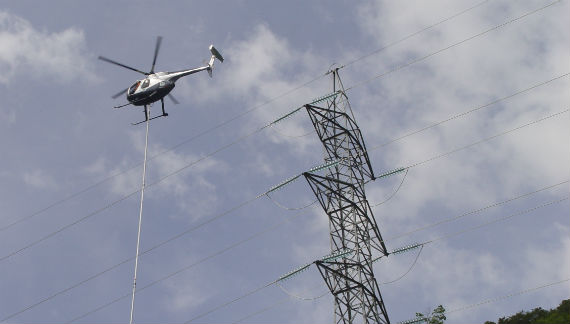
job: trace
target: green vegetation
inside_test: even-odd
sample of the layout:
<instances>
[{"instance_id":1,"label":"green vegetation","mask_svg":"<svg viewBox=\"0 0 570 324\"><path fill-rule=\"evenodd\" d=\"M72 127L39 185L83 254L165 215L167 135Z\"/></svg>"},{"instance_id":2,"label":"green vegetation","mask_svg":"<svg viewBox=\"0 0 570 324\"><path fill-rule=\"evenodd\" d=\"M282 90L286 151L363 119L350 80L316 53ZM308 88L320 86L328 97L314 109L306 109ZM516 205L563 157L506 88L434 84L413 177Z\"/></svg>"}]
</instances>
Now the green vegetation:
<instances>
[{"instance_id":1,"label":"green vegetation","mask_svg":"<svg viewBox=\"0 0 570 324\"><path fill-rule=\"evenodd\" d=\"M546 310L539 307L529 312L522 311L506 318L503 317L499 319L497 323L490 321L486 321L485 324L566 324L570 323L570 299L562 301L560 305L556 309Z\"/></svg>"},{"instance_id":2,"label":"green vegetation","mask_svg":"<svg viewBox=\"0 0 570 324\"><path fill-rule=\"evenodd\" d=\"M443 324L446 319L445 312L445 308L441 305L440 305L434 309L431 313L431 315L428 314L427 316L421 313L416 313L416 320L422 320L429 324Z\"/></svg>"}]
</instances>

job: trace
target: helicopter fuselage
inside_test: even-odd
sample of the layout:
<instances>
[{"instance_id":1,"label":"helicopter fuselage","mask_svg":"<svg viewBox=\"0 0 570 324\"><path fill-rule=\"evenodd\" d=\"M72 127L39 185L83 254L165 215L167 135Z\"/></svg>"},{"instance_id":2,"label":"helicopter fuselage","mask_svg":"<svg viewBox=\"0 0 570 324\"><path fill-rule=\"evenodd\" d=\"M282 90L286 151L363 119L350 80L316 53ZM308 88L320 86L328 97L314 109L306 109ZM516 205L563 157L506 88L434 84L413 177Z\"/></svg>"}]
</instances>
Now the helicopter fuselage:
<instances>
[{"instance_id":1,"label":"helicopter fuselage","mask_svg":"<svg viewBox=\"0 0 570 324\"><path fill-rule=\"evenodd\" d=\"M195 69L185 70L173 72L159 72L150 74L144 79L136 81L127 91L127 99L132 105L139 106L148 105L164 98L175 86L175 82L180 78L184 76L205 70L211 70L211 66L206 66Z\"/></svg>"},{"instance_id":2,"label":"helicopter fuselage","mask_svg":"<svg viewBox=\"0 0 570 324\"><path fill-rule=\"evenodd\" d=\"M133 123L136 125L156 118L169 116L165 111L164 102L164 97L168 96L176 105L178 102L170 93L175 86L176 81L180 78L191 74L206 70L211 78L215 59L223 63L223 57L213 45L209 46L211 56L207 65L196 68L172 72L154 72L155 64L162 39L159 35L157 38L153 60L150 72L146 72L115 61L99 55L99 59L104 61L145 75L144 79L138 80L128 88L123 90L111 97L115 99L126 93L127 104L116 106L113 108L121 108L129 105L140 106L144 106L145 120L141 122ZM155 116L150 119L148 105L160 100L161 101L162 111L162 115Z\"/></svg>"}]
</instances>

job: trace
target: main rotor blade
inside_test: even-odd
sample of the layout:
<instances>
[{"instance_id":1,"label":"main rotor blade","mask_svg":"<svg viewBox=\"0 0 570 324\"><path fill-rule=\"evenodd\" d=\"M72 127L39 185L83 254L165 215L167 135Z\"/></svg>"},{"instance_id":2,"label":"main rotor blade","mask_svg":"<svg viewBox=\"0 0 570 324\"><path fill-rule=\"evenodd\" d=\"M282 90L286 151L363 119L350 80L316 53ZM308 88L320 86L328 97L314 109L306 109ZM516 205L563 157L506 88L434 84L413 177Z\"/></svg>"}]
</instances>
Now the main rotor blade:
<instances>
[{"instance_id":1,"label":"main rotor blade","mask_svg":"<svg viewBox=\"0 0 570 324\"><path fill-rule=\"evenodd\" d=\"M152 66L150 72L150 74L154 73L154 69L158 53L161 45L162 37L158 35L155 47L154 56Z\"/></svg>"},{"instance_id":2,"label":"main rotor blade","mask_svg":"<svg viewBox=\"0 0 570 324\"><path fill-rule=\"evenodd\" d=\"M115 99L127 92L128 88L125 89L112 96L113 99Z\"/></svg>"},{"instance_id":3,"label":"main rotor blade","mask_svg":"<svg viewBox=\"0 0 570 324\"><path fill-rule=\"evenodd\" d=\"M97 57L101 60L126 68L131 70L145 75L149 75L149 73L145 72L142 71L131 67L117 62L102 56Z\"/></svg>"},{"instance_id":4,"label":"main rotor blade","mask_svg":"<svg viewBox=\"0 0 570 324\"><path fill-rule=\"evenodd\" d=\"M172 101L174 104L179 104L178 99L177 101L173 95L169 93L168 96Z\"/></svg>"}]
</instances>

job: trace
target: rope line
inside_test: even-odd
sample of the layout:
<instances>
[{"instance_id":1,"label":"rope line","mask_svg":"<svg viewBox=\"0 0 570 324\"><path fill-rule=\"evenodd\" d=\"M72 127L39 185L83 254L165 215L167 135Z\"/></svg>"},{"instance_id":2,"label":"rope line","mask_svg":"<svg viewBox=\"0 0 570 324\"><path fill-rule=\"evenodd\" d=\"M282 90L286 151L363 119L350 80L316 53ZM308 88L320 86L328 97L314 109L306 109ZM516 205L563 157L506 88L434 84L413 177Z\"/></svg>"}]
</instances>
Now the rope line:
<instances>
[{"instance_id":1,"label":"rope line","mask_svg":"<svg viewBox=\"0 0 570 324\"><path fill-rule=\"evenodd\" d=\"M130 319L129 324L133 323L135 300L135 296L137 280L138 265L140 246L140 242L143 210L144 193L146 182L147 150L148 152L148 139L150 119L149 120L150 111L150 107L145 106L146 127L145 140L143 167L142 180L140 202L140 207L138 225L137 239L135 259L134 273L132 293L131 307L130 312Z\"/></svg>"}]
</instances>

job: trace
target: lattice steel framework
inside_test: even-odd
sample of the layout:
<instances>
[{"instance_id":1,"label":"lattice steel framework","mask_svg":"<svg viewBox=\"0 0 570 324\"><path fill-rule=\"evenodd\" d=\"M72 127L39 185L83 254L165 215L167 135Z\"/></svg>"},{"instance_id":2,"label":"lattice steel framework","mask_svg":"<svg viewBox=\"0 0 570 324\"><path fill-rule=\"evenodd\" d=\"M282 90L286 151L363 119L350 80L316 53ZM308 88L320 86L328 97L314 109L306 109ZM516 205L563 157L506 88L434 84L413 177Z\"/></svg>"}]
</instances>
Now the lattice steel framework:
<instances>
[{"instance_id":1,"label":"lattice steel framework","mask_svg":"<svg viewBox=\"0 0 570 324\"><path fill-rule=\"evenodd\" d=\"M304 175L316 197L329 218L331 246L331 254L340 253L347 250L352 251L340 260L315 262L335 300L335 323L390 323L372 268L372 254L388 256L388 254L364 191L365 181L374 180L374 175L361 132L356 123L340 80L337 70L333 70L333 90L338 94L316 104L304 105L313 125L325 149L325 162L339 161L334 167L330 167L325 176L307 171Z\"/></svg>"}]
</instances>

